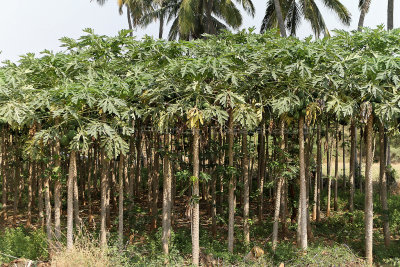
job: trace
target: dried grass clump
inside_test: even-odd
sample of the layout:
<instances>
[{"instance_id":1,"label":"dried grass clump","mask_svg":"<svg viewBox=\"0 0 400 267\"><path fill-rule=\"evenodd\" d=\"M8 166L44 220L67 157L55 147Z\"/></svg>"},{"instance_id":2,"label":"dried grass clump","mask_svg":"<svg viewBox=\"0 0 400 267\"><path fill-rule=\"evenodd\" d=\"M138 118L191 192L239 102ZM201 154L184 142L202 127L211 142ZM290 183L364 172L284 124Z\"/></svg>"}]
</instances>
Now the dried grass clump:
<instances>
[{"instance_id":1,"label":"dried grass clump","mask_svg":"<svg viewBox=\"0 0 400 267\"><path fill-rule=\"evenodd\" d=\"M110 257L109 257L106 249L102 249L99 244L97 240L89 236L81 236L75 240L73 248L68 250L64 247L55 252L52 258L51 262L51 266L62 267L83 266L92 267L101 267L112 266Z\"/></svg>"}]
</instances>

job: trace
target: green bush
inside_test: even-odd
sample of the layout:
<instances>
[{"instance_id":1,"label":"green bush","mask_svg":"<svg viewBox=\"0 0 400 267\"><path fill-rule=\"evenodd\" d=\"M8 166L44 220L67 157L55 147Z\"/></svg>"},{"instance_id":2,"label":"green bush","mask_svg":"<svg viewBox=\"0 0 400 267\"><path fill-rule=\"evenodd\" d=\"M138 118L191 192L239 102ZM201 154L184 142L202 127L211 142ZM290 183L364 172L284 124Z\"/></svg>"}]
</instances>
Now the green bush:
<instances>
[{"instance_id":1,"label":"green bush","mask_svg":"<svg viewBox=\"0 0 400 267\"><path fill-rule=\"evenodd\" d=\"M6 228L4 232L0 233L0 263L8 262L14 259L14 258L6 256L8 255L19 258L25 258L33 260L38 260L36 259L45 260L48 258L48 253L47 249L48 245L45 233L41 230L28 230L21 227L16 228Z\"/></svg>"}]
</instances>

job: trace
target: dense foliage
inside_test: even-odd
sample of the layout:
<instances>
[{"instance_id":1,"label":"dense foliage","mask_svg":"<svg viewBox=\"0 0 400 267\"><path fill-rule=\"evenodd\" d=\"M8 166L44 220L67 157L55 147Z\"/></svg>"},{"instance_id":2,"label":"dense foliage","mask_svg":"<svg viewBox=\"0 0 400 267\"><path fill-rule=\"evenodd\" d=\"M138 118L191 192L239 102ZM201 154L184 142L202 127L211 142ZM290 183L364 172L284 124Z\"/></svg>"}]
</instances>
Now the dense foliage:
<instances>
[{"instance_id":1,"label":"dense foliage","mask_svg":"<svg viewBox=\"0 0 400 267\"><path fill-rule=\"evenodd\" d=\"M18 63L7 62L0 69L0 112L2 139L2 217L7 218L9 194L13 192L13 219L15 223L19 199L28 204L28 221L30 225L32 204L36 196L39 209L39 222L45 222L51 250L60 245L50 240L60 238L60 211L66 208L59 203L64 191L68 193L68 240L72 242L72 208L75 215L75 225L77 229L82 225L79 213L79 197L89 209L88 225L93 223L92 210L96 210L100 199L101 221L100 232L102 246L106 243L106 225L111 226L110 209L116 211L118 195L121 216L126 210L132 226L135 205L147 199L152 228L157 228L158 203L163 203L162 248L167 254L171 228L171 207L175 197L186 197L192 219L193 244L198 243L199 203L205 202L212 217L213 233L220 215L223 222L225 197L229 196L228 250L233 253L236 198L244 207L245 227L252 227L253 213L249 214L248 199L259 200L259 221L263 221L264 195L272 199L276 194L275 223L284 214L281 224L287 225L287 206L292 203L293 221L298 221L299 246L307 250L308 204L316 205L316 212L320 212L320 195L311 200L312 179L318 188L328 190L330 199L331 179L337 187L339 177L327 175L328 187L322 182L321 162L317 163L317 178L312 177L313 140L331 137L338 142L338 124L364 128L366 147L366 218L372 214L372 191L371 164L373 132L384 129L386 136L397 130L400 113L400 30L386 31L380 28L361 32L337 31L334 37L314 41L310 39L282 38L272 31L261 35L251 32L227 33L192 41L163 41L147 37L139 41L129 37L129 31L121 31L117 37L98 36L91 31L77 40L62 38L64 52L44 51L39 57L29 54L22 56ZM349 179L350 214L354 206L355 168L350 166L352 172ZM381 213L385 225L388 208L383 207ZM51 210L53 205L56 211L54 231ZM386 192L386 179L381 177L382 192ZM288 187L301 192L288 196ZM157 200L160 187L164 192L164 199ZM198 256L198 246L193 245L193 257ZM125 244L122 224L120 242ZM333 145L327 142L328 151L333 151ZM173 214L174 220L185 215ZM356 215L351 214L350 222L354 222ZM342 189L347 190L345 176ZM266 135L272 135L273 145ZM268 146L274 147L269 156ZM128 200L122 199L124 191ZM326 130L320 130L324 123ZM352 152L351 160L356 161Z\"/></svg>"}]
</instances>

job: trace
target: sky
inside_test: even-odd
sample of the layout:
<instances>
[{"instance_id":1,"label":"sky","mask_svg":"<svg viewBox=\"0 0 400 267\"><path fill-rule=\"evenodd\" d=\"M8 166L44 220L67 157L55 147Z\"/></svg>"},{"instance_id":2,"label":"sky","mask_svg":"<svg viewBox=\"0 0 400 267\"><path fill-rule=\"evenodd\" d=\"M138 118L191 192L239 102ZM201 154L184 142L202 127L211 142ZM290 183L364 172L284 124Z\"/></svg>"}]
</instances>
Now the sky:
<instances>
[{"instance_id":1,"label":"sky","mask_svg":"<svg viewBox=\"0 0 400 267\"><path fill-rule=\"evenodd\" d=\"M0 0L0 62L6 60L17 61L19 56L29 52L38 53L46 49L56 51L61 51L59 39L64 36L77 38L83 34L82 29L89 28L94 29L95 33L113 36L117 34L119 30L128 28L126 13L119 15L117 0L109 0L101 7L93 0ZM335 16L322 6L323 0L316 0L323 14L329 30L338 29L353 30L357 28L358 18L360 13L357 6L359 0L342 0L343 4L348 8L352 15L352 24L348 27L341 25ZM365 18L365 26L374 28L378 25L386 23L387 0L372 0L370 11ZM266 0L253 0L256 10L255 18L243 14L243 24L241 28L255 27L258 33L265 12ZM145 35L158 36L158 24L152 24L148 27L136 29L134 35L140 38ZM303 38L309 36L312 32L307 22L303 21L298 30L298 37ZM394 26L399 28L400 22L400 16L396 16L397 10L400 6L395 6L395 16Z\"/></svg>"}]
</instances>

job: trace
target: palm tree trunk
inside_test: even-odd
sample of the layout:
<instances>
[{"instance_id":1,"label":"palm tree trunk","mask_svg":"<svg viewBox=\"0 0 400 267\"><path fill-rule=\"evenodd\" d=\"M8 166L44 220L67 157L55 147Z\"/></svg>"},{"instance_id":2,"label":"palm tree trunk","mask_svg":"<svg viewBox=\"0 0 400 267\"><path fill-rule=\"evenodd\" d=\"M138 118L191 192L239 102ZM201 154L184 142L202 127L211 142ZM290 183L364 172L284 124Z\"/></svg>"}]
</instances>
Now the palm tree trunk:
<instances>
[{"instance_id":1,"label":"palm tree trunk","mask_svg":"<svg viewBox=\"0 0 400 267\"><path fill-rule=\"evenodd\" d=\"M131 13L130 9L128 5L126 5L127 18L128 22L129 30L131 30L131 32L129 34L132 38L133 34L133 30Z\"/></svg>"},{"instance_id":2,"label":"palm tree trunk","mask_svg":"<svg viewBox=\"0 0 400 267\"><path fill-rule=\"evenodd\" d=\"M366 127L366 155L365 178L365 247L367 263L371 266L373 261L373 256L372 252L373 248L373 185L371 169L372 165L373 157L373 115L371 114L368 119Z\"/></svg>"},{"instance_id":3,"label":"palm tree trunk","mask_svg":"<svg viewBox=\"0 0 400 267\"><path fill-rule=\"evenodd\" d=\"M2 184L2 219L5 221L7 218L7 179L9 174L8 161L9 163L8 153L6 148L8 147L8 140L6 130L3 130L2 137L2 166L1 164L2 170L2 179L3 177Z\"/></svg>"},{"instance_id":4,"label":"palm tree trunk","mask_svg":"<svg viewBox=\"0 0 400 267\"><path fill-rule=\"evenodd\" d=\"M234 228L235 202L235 177L233 173L230 176L228 193L229 195L229 208L228 231L228 251L233 254L234 242ZM228 165L231 169L234 167L233 148L234 143L233 122L233 110L231 109L229 110L228 129L228 139L229 137L228 144Z\"/></svg>"},{"instance_id":5,"label":"palm tree trunk","mask_svg":"<svg viewBox=\"0 0 400 267\"><path fill-rule=\"evenodd\" d=\"M199 193L199 173L200 167L199 150L200 132L198 128L194 128L193 131L193 174L194 178L193 182L192 201L192 264L198 267L199 263L199 255L200 251L199 244L199 220L200 222L199 213L199 202L200 198Z\"/></svg>"},{"instance_id":6,"label":"palm tree trunk","mask_svg":"<svg viewBox=\"0 0 400 267\"><path fill-rule=\"evenodd\" d=\"M77 174L76 163L76 153L75 151L71 151L70 156L69 171L68 175L67 188L67 249L72 249L73 245L73 184L74 178Z\"/></svg>"},{"instance_id":7,"label":"palm tree trunk","mask_svg":"<svg viewBox=\"0 0 400 267\"><path fill-rule=\"evenodd\" d=\"M394 4L394 0L388 0L387 18L387 28L388 30L392 30L394 26L393 20Z\"/></svg>"},{"instance_id":8,"label":"palm tree trunk","mask_svg":"<svg viewBox=\"0 0 400 267\"><path fill-rule=\"evenodd\" d=\"M380 179L380 192L382 208L383 227L384 239L385 246L389 248L390 242L390 234L389 221L388 212L389 214L387 199L387 179L385 171L386 167L385 143L385 135L383 123L379 123L379 131L380 153L380 171L379 175Z\"/></svg>"},{"instance_id":9,"label":"palm tree trunk","mask_svg":"<svg viewBox=\"0 0 400 267\"><path fill-rule=\"evenodd\" d=\"M361 8L361 11L358 24L358 31L361 31L364 26L364 22L366 14L368 13L371 1L372 0L365 0L365 1Z\"/></svg>"},{"instance_id":10,"label":"palm tree trunk","mask_svg":"<svg viewBox=\"0 0 400 267\"><path fill-rule=\"evenodd\" d=\"M281 9L280 0L274 0L275 11L278 22L278 24L280 31L282 37L287 37L286 32L283 16L282 10Z\"/></svg>"}]
</instances>

